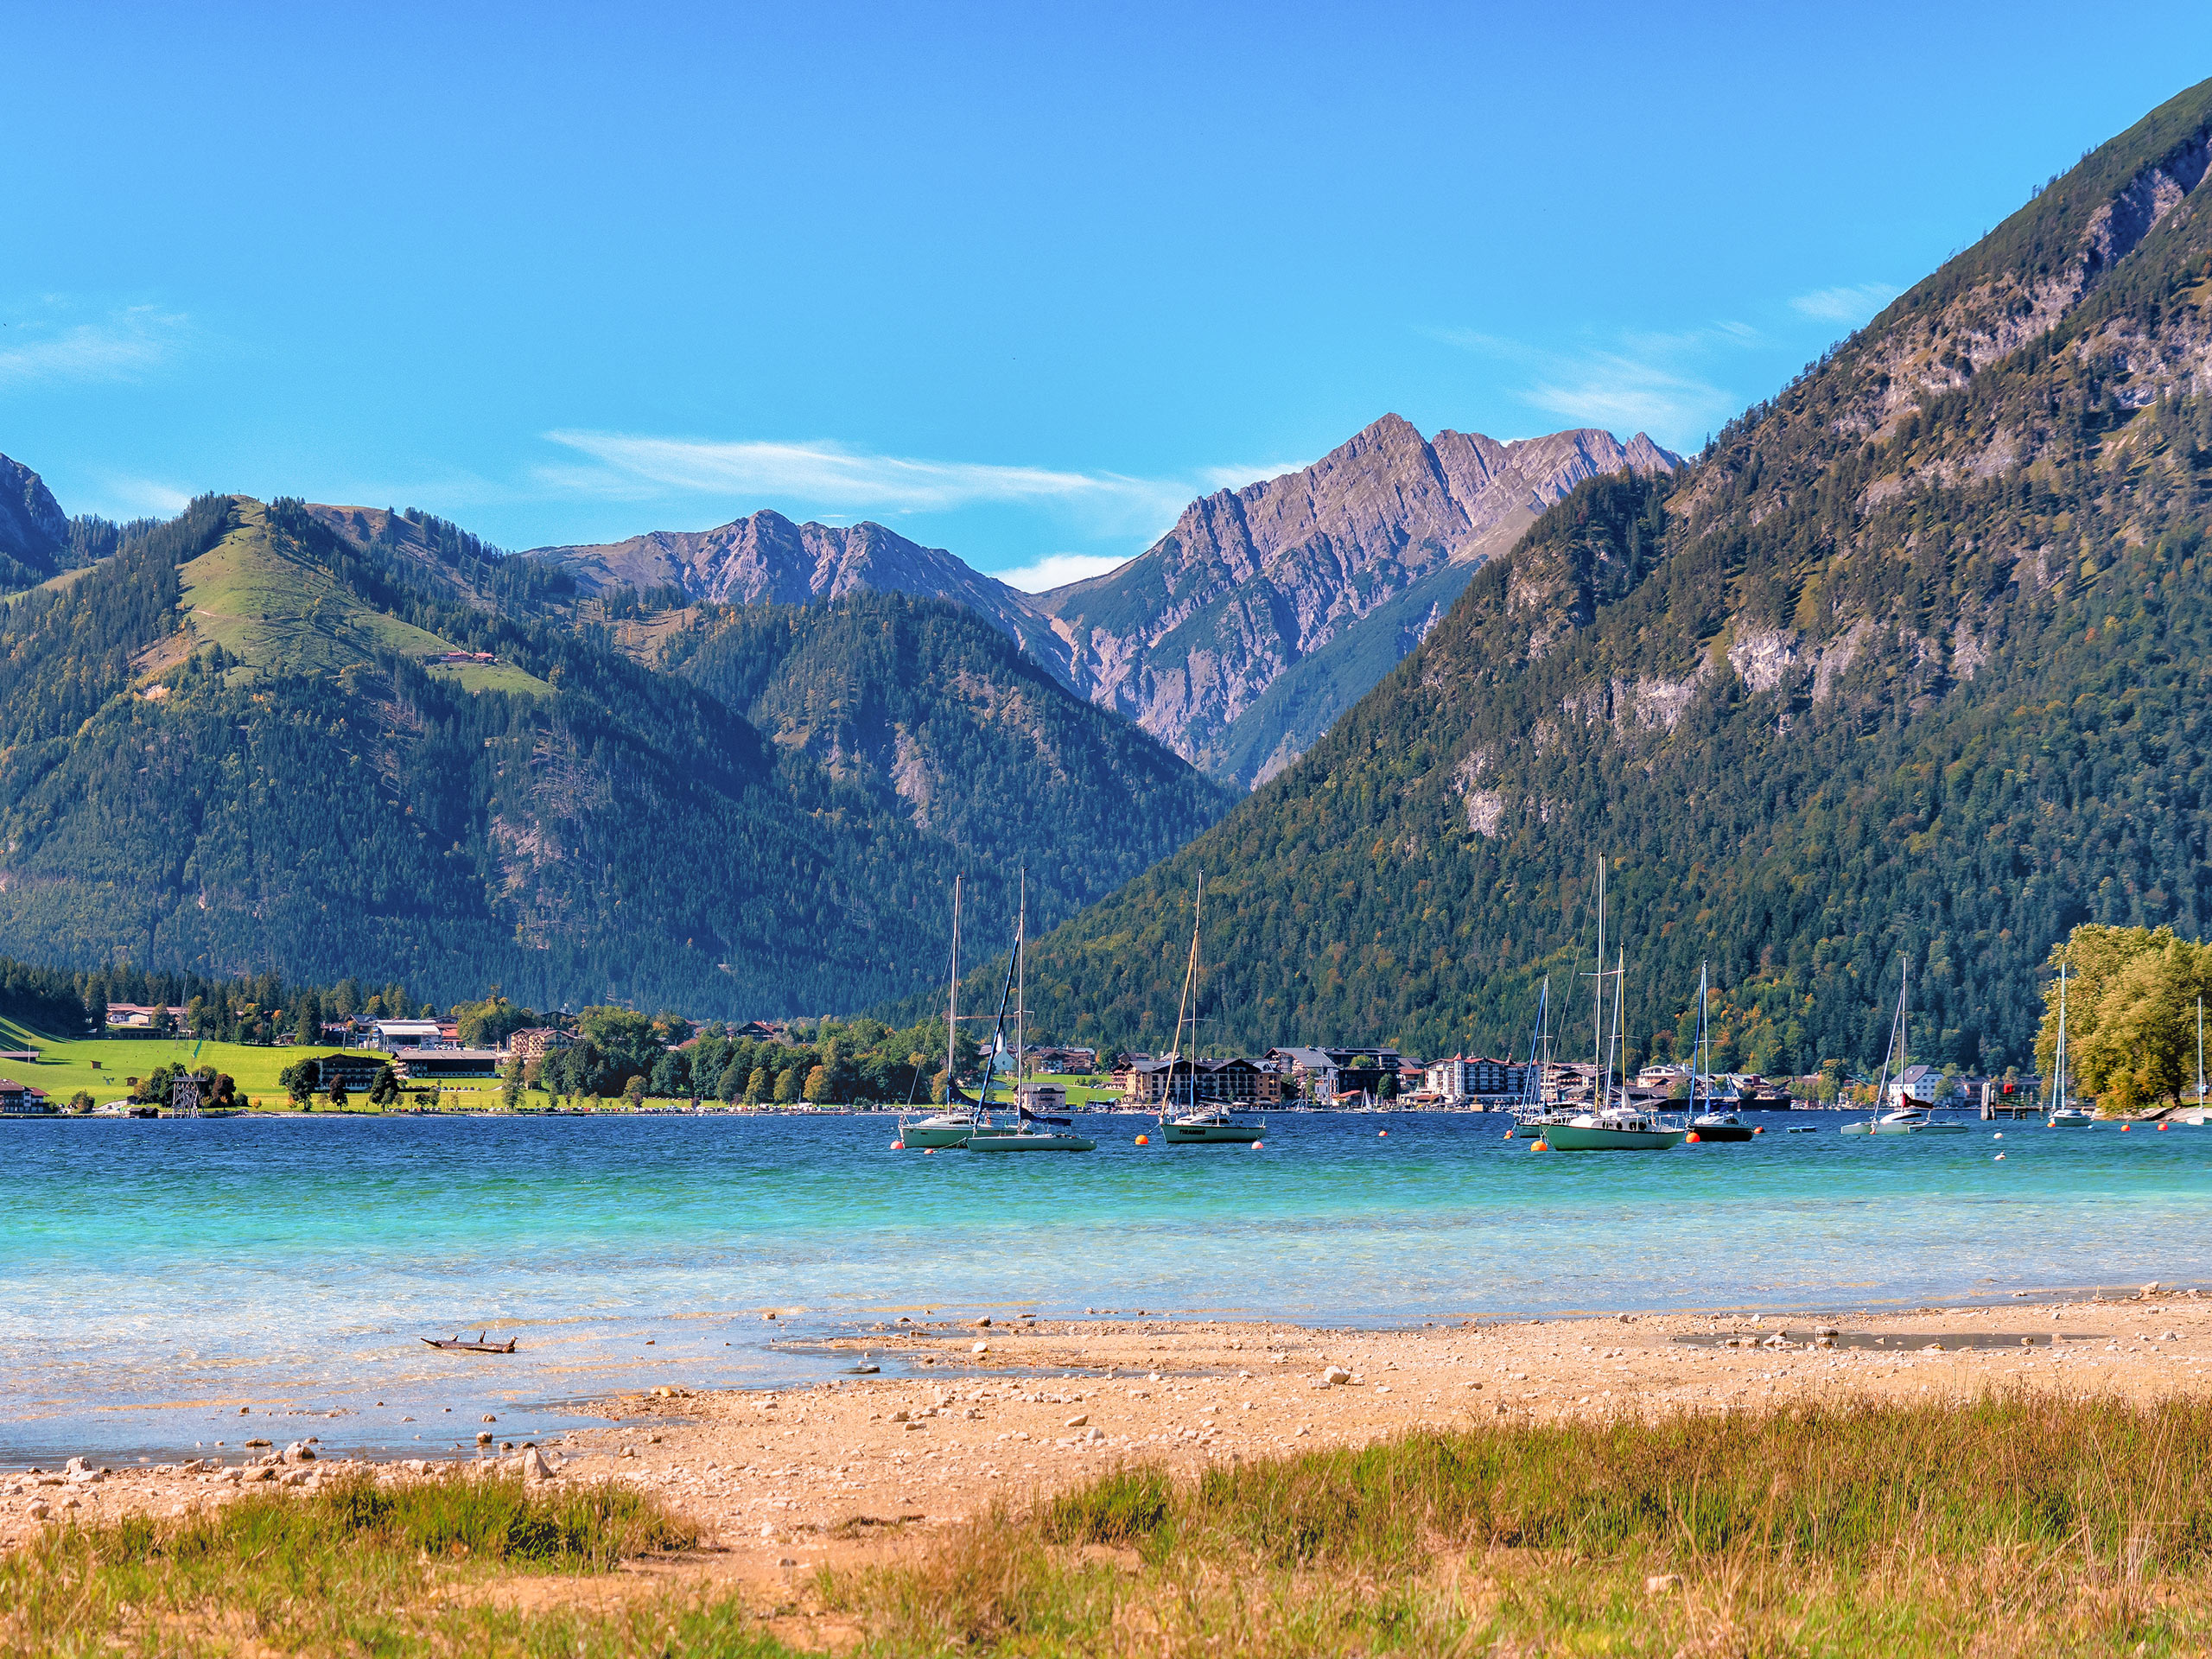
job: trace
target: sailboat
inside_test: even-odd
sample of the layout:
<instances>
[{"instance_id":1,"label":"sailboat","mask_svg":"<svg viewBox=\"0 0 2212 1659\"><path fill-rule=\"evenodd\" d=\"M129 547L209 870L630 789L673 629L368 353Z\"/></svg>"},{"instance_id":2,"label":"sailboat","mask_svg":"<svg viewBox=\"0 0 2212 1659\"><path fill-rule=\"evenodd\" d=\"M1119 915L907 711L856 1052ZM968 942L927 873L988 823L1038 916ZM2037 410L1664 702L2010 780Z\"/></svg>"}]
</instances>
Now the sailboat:
<instances>
[{"instance_id":1,"label":"sailboat","mask_svg":"<svg viewBox=\"0 0 2212 1659\"><path fill-rule=\"evenodd\" d=\"M1544 1078L1550 1071L1552 1045L1548 1014L1548 975L1541 982L1521 1096L1510 1109L1516 1126L1507 1137L1541 1138L1551 1128L1571 1122L1575 1111L1545 1096Z\"/></svg>"},{"instance_id":2,"label":"sailboat","mask_svg":"<svg viewBox=\"0 0 2212 1659\"><path fill-rule=\"evenodd\" d=\"M1612 1076L1613 1044L1619 1040L1621 1017L1621 984L1624 976L1624 953L1617 952L1617 968L1610 973L1603 969L1605 865L1601 858L1599 878L1597 969L1593 1000L1593 1055L1592 1109L1545 1128L1545 1142L1554 1150L1661 1150L1676 1147L1687 1138L1688 1128L1668 1125L1656 1115L1637 1111L1613 1097ZM1605 1029L1603 984L1608 976L1616 979L1614 1027L1610 1042Z\"/></svg>"},{"instance_id":3,"label":"sailboat","mask_svg":"<svg viewBox=\"0 0 2212 1659\"><path fill-rule=\"evenodd\" d=\"M2069 1102L2068 1089L2069 1062L2067 1028L2066 963L2062 956L2059 978L2060 1014L2053 1066L2052 1108L2046 1121L2047 1128L2072 1129L2085 1128L2094 1123L2094 1115Z\"/></svg>"},{"instance_id":4,"label":"sailboat","mask_svg":"<svg viewBox=\"0 0 2212 1659\"><path fill-rule=\"evenodd\" d=\"M1965 1134L1967 1127L1962 1123L1935 1117L1930 1108L1915 1102L1868 1120L1844 1125L1840 1133L1885 1135ZM1889 1045L1875 1097L1878 1107L1885 1096L1888 1080L1893 1071L1902 1078L1909 1049L1909 1019L1907 1000L1910 965L1901 958L1900 998L1891 1025Z\"/></svg>"},{"instance_id":5,"label":"sailboat","mask_svg":"<svg viewBox=\"0 0 2212 1659\"><path fill-rule=\"evenodd\" d=\"M1755 1130L1743 1122L1734 1109L1712 1109L1711 1094L1708 967L1701 963L1697 1044L1694 1052L1694 1075L1692 1079L1690 1128L1702 1142L1742 1142L1752 1140ZM1707 1110L1700 1114L1697 1109L1700 1084L1704 1085Z\"/></svg>"},{"instance_id":6,"label":"sailboat","mask_svg":"<svg viewBox=\"0 0 2212 1659\"><path fill-rule=\"evenodd\" d=\"M1185 1111L1180 1116L1171 1116L1177 1077L1183 1063L1180 1047L1185 1012L1189 1013L1194 1052L1198 1044L1198 990L1199 981L1199 920L1203 902L1203 878L1200 874L1194 907L1193 933L1170 1060L1168 1085L1160 1104L1160 1128L1167 1144L1251 1144L1261 1140L1266 1131L1262 1124L1237 1121L1226 1106L1217 1102L1201 1108L1197 1100L1197 1071L1195 1052L1189 1065Z\"/></svg>"},{"instance_id":7,"label":"sailboat","mask_svg":"<svg viewBox=\"0 0 2212 1659\"><path fill-rule=\"evenodd\" d=\"M962 880L957 874L953 905L951 960L948 1007L945 1110L916 1118L902 1114L899 1124L899 1144L906 1149L943 1149L963 1147L976 1129L988 1126L978 1106L963 1098L952 1073L957 1045L959 943L961 916Z\"/></svg>"},{"instance_id":8,"label":"sailboat","mask_svg":"<svg viewBox=\"0 0 2212 1659\"><path fill-rule=\"evenodd\" d=\"M979 1109L988 1122L969 1134L964 1145L972 1152L1096 1151L1096 1141L1072 1133L1072 1118L1037 1113L1020 1096L1020 1059L1026 1049L1026 870L1022 877L1014 948L1009 964L1009 983L1014 991L1016 1097L1014 1106L1014 1124L1010 1129L989 1120L991 1081L996 1075L995 1065L987 1071ZM1003 1033L1004 995L993 1042L994 1055L999 1051Z\"/></svg>"}]
</instances>

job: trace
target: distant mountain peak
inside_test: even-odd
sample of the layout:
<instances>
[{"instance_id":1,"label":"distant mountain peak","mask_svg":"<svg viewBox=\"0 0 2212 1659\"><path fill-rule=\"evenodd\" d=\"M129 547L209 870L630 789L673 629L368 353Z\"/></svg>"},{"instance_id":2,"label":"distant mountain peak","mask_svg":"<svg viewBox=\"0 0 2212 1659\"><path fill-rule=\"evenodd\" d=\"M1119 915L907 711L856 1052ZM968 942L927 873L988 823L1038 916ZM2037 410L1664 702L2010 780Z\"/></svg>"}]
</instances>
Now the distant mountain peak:
<instances>
[{"instance_id":1,"label":"distant mountain peak","mask_svg":"<svg viewBox=\"0 0 2212 1659\"><path fill-rule=\"evenodd\" d=\"M1441 430L1431 441L1395 411L1379 417L1305 469L1194 500L1166 537L1121 569L1037 596L1070 649L1069 678L1094 699L1121 709L1198 766L1249 785L1296 756L1340 710L1365 692L1419 640L1422 616L1451 601L1476 566L1510 546L1541 512L1588 478L1627 471L1672 473L1682 461L1637 432L1625 446L1601 429L1584 428L1503 443L1482 434ZM1334 645L1325 686L1268 702L1273 687ZM1399 619L1394 608L1411 589L1431 582L1414 618ZM1375 632L1355 651L1342 643L1373 620Z\"/></svg>"}]
</instances>

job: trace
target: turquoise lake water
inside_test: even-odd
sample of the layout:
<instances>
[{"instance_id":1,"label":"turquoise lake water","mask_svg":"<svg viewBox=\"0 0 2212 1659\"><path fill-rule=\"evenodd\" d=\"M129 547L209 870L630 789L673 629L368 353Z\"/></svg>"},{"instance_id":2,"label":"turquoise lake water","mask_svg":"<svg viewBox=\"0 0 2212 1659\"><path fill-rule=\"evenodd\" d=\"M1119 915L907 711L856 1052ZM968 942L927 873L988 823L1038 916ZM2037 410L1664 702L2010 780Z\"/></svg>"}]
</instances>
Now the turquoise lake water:
<instances>
[{"instance_id":1,"label":"turquoise lake water","mask_svg":"<svg viewBox=\"0 0 2212 1659\"><path fill-rule=\"evenodd\" d=\"M537 1436L575 1418L561 1402L653 1382L749 1387L817 1379L850 1362L808 1344L898 1313L1084 1315L1085 1309L1384 1325L1444 1319L1660 1308L1847 1309L2147 1281L2212 1282L2212 1130L2050 1132L2038 1124L1977 1124L1963 1137L1841 1137L1841 1114L1777 1114L1758 1141L1648 1154L1535 1154L1494 1116L1290 1114L1274 1118L1265 1148L1134 1147L1145 1120L1086 1116L1095 1154L896 1154L888 1117L328 1118L5 1122L0 1140L0 1467L88 1452L118 1459L318 1433L327 1446L442 1454L470 1441L487 1410L503 1439ZM435 1354L416 1338L483 1328L519 1338L520 1352L496 1359Z\"/></svg>"}]
</instances>

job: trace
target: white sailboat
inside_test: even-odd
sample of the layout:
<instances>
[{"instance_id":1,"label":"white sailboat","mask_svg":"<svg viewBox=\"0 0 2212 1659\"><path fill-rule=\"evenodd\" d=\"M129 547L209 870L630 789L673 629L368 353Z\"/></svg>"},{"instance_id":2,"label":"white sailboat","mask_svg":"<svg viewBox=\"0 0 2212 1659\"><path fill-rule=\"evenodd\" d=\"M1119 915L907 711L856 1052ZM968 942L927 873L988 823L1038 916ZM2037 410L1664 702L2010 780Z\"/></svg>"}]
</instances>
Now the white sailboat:
<instances>
[{"instance_id":1,"label":"white sailboat","mask_svg":"<svg viewBox=\"0 0 2212 1659\"><path fill-rule=\"evenodd\" d=\"M1967 1132L1966 1124L1935 1116L1930 1107L1914 1103L1860 1122L1845 1124L1840 1133L1885 1135L1961 1135ZM1901 957L1900 1001L1892 1021L1888 1050L1877 1090L1876 1103L1878 1107L1886 1094L1887 1083L1893 1069L1902 1078L1909 1047L1909 1019L1907 1000L1910 965Z\"/></svg>"},{"instance_id":2,"label":"white sailboat","mask_svg":"<svg viewBox=\"0 0 2212 1659\"><path fill-rule=\"evenodd\" d=\"M995 1068L987 1071L979 1111L987 1122L969 1133L964 1144L970 1152L1096 1151L1096 1141L1072 1132L1072 1118L1034 1113L1020 1096L1021 1058L1026 1050L1026 874L1024 871L1018 912L1016 938L1010 972L1015 988L1015 1080L1014 1124L1009 1128L989 1121L991 1079L995 1076ZM998 1047L999 1032L994 1032L994 1051Z\"/></svg>"},{"instance_id":3,"label":"white sailboat","mask_svg":"<svg viewBox=\"0 0 2212 1659\"><path fill-rule=\"evenodd\" d=\"M902 1115L899 1124L899 1145L906 1149L942 1149L963 1147L976 1129L988 1124L976 1106L962 1099L953 1074L957 1045L959 944L961 918L962 879L956 875L952 924L950 971L947 1021L947 1060L945 1072L945 1110L919 1116Z\"/></svg>"},{"instance_id":4,"label":"white sailboat","mask_svg":"<svg viewBox=\"0 0 2212 1659\"><path fill-rule=\"evenodd\" d=\"M1732 1107L1713 1110L1711 1094L1710 1042L1708 1013L1708 966L1701 963L1697 1044L1694 1050L1689 1128L1702 1142L1743 1142L1751 1141L1755 1132ZM1698 1112L1700 1086L1704 1088L1706 1111Z\"/></svg>"},{"instance_id":5,"label":"white sailboat","mask_svg":"<svg viewBox=\"0 0 2212 1659\"><path fill-rule=\"evenodd\" d=\"M2060 1015L2053 1063L2052 1103L2046 1122L2048 1128L2075 1129L2090 1128L2095 1116L2069 1099L2069 1055L2067 1029L2067 963L2062 956L2059 977Z\"/></svg>"},{"instance_id":6,"label":"white sailboat","mask_svg":"<svg viewBox=\"0 0 2212 1659\"><path fill-rule=\"evenodd\" d=\"M1613 1046L1620 1037L1622 982L1624 976L1624 953L1617 951L1617 968L1609 975L1616 980L1614 1028L1609 1042L1605 1022L1603 949L1605 917L1604 862L1601 858L1599 878L1597 971L1594 977L1592 1096L1591 1109L1544 1128L1544 1143L1554 1150L1664 1150L1678 1146L1687 1138L1688 1128L1666 1124L1657 1115L1632 1109L1624 1100L1615 1101L1612 1089Z\"/></svg>"},{"instance_id":7,"label":"white sailboat","mask_svg":"<svg viewBox=\"0 0 2212 1659\"><path fill-rule=\"evenodd\" d=\"M1198 987L1200 981L1200 918L1203 903L1203 878L1200 874L1194 906L1193 933L1186 963L1186 974L1169 1062L1169 1075L1159 1116L1163 1141L1168 1144L1251 1144L1263 1138L1264 1124L1238 1121L1225 1104L1217 1102L1202 1107L1197 1099L1198 1077L1195 1052L1189 1063L1187 1089L1182 1113L1175 1113L1176 1082L1184 1062L1180 1046L1186 1012L1189 1015L1194 1052L1197 1047Z\"/></svg>"}]
</instances>

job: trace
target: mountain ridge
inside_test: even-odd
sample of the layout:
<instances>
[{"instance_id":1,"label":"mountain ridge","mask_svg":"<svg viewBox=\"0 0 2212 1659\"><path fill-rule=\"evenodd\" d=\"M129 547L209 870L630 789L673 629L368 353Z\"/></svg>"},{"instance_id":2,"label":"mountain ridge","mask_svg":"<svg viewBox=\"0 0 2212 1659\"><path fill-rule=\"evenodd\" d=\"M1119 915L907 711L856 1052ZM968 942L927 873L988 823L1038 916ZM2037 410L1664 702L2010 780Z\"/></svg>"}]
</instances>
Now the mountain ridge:
<instances>
[{"instance_id":1,"label":"mountain ridge","mask_svg":"<svg viewBox=\"0 0 2212 1659\"><path fill-rule=\"evenodd\" d=\"M1902 961L1911 975L1916 1057L1973 1070L2029 1065L2053 948L2076 922L2212 927L2212 208L2202 189L2212 136L2211 81L2179 95L2102 147L1719 435L1687 474L1591 479L1548 512L1509 556L1486 563L1410 657L1305 756L1168 861L1032 948L1040 1020L1064 1039L1145 1045L1173 1011L1188 893L1206 875L1211 999L1225 1043L1395 1039L1419 1052L1523 1041L1546 974L1558 1007L1587 958L1596 860L1612 861L1613 934L1629 942L1628 1058L1679 1052L1701 963L1713 967L1724 1060L1764 1071L1879 1063Z\"/></svg>"},{"instance_id":2,"label":"mountain ridge","mask_svg":"<svg viewBox=\"0 0 2212 1659\"><path fill-rule=\"evenodd\" d=\"M1079 696L1126 715L1201 770L1247 788L1286 764L1408 650L1419 633L1391 620L1355 646L1315 660L1417 584L1454 565L1468 569L1507 548L1543 509L1585 478L1630 468L1671 472L1681 461L1638 432L1624 445L1600 429L1577 429L1510 442L1446 429L1428 442L1400 416L1387 414L1307 467L1192 501L1167 536L1114 571L1033 595L975 571L948 550L924 547L871 520L847 527L798 523L767 509L703 531L652 531L617 543L533 548L521 556L565 569L586 594L676 588L691 598L726 603L809 603L871 589L947 598L983 615ZM1465 582L1430 582L1428 602L1441 611ZM1266 702L1274 681L1304 664L1302 684ZM1269 710L1296 710L1277 726Z\"/></svg>"}]
</instances>

